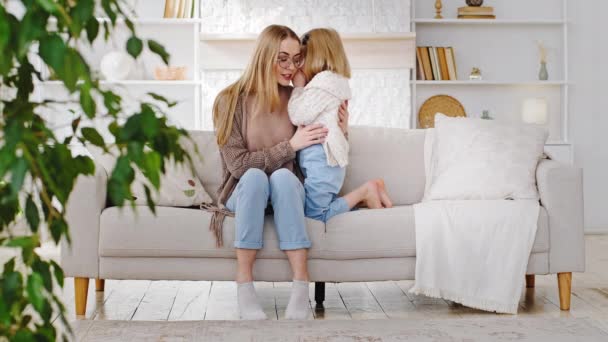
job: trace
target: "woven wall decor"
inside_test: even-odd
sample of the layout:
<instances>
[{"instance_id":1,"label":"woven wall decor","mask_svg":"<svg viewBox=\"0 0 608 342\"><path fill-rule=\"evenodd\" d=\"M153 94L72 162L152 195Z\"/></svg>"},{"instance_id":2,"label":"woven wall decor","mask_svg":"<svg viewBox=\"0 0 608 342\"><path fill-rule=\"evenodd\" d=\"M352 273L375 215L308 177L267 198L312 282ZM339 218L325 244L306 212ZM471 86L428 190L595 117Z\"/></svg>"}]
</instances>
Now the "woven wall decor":
<instances>
[{"instance_id":1,"label":"woven wall decor","mask_svg":"<svg viewBox=\"0 0 608 342\"><path fill-rule=\"evenodd\" d=\"M423 103L419 110L418 117L418 128L434 128L434 120L435 114L439 112L451 117L465 117L466 115L463 105L456 99L447 95L437 95L429 98Z\"/></svg>"}]
</instances>

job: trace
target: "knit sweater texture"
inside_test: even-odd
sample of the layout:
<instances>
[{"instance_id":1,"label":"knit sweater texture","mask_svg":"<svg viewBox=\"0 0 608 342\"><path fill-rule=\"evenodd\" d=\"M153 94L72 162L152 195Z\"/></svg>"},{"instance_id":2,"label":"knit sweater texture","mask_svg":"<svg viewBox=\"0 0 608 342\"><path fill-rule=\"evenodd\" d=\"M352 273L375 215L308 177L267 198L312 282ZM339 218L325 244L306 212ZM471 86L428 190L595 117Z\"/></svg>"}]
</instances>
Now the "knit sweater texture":
<instances>
[{"instance_id":1,"label":"knit sweater texture","mask_svg":"<svg viewBox=\"0 0 608 342\"><path fill-rule=\"evenodd\" d=\"M323 71L314 76L310 82L304 87L297 87L293 90L289 101L288 108L289 115L291 120L294 125L307 125L315 123L319 123L328 128L328 134L323 146L327 159L327 165L345 167L348 163L349 145L347 139L338 124L338 111L340 106L343 101L348 100L352 97L348 79L336 73L329 71Z\"/></svg>"}]
</instances>

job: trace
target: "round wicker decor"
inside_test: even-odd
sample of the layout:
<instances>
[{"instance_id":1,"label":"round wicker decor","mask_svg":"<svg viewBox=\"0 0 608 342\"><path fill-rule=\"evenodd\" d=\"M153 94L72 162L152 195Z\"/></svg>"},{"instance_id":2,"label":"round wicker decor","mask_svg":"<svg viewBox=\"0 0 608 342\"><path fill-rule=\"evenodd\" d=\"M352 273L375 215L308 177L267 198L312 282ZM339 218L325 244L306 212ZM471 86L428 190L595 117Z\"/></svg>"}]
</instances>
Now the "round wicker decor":
<instances>
[{"instance_id":1,"label":"round wicker decor","mask_svg":"<svg viewBox=\"0 0 608 342\"><path fill-rule=\"evenodd\" d=\"M437 95L431 97L424 102L420 108L418 115L418 122L419 128L430 128L434 127L434 118L436 113L441 113L451 117L465 117L466 115L465 110L461 103L456 99L447 95Z\"/></svg>"}]
</instances>

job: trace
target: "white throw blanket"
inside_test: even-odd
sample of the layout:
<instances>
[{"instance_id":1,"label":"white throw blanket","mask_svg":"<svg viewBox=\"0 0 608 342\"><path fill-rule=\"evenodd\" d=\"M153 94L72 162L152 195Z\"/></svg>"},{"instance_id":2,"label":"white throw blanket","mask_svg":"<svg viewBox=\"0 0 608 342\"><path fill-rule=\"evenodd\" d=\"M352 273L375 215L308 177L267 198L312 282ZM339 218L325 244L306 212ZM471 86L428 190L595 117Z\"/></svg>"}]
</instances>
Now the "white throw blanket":
<instances>
[{"instance_id":1,"label":"white throw blanket","mask_svg":"<svg viewBox=\"0 0 608 342\"><path fill-rule=\"evenodd\" d=\"M414 205L416 230L416 260L415 285L409 292L449 300L482 310L516 314L529 257L535 238L540 207L537 200L447 200L445 201L427 201Z\"/></svg>"}]
</instances>

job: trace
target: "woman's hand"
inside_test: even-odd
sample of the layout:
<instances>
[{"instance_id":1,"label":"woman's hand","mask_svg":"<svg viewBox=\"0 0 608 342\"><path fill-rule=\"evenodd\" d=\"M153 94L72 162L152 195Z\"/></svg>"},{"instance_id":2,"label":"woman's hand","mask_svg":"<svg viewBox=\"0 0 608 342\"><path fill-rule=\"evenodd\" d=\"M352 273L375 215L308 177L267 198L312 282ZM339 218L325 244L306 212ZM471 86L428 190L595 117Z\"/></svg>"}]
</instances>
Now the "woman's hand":
<instances>
[{"instance_id":1,"label":"woman's hand","mask_svg":"<svg viewBox=\"0 0 608 342\"><path fill-rule=\"evenodd\" d=\"M349 118L348 105L348 100L347 100L343 102L339 108L338 115L338 122L339 126L343 132L347 137L348 133L348 122Z\"/></svg>"},{"instance_id":2,"label":"woman's hand","mask_svg":"<svg viewBox=\"0 0 608 342\"><path fill-rule=\"evenodd\" d=\"M294 87L304 87L306 84L306 78L304 74L301 70L297 70L297 71L294 75L292 82L293 82Z\"/></svg>"},{"instance_id":3,"label":"woman's hand","mask_svg":"<svg viewBox=\"0 0 608 342\"><path fill-rule=\"evenodd\" d=\"M298 127L295 133L289 142L294 151L298 151L305 148L315 144L323 143L324 142L328 132L328 129L321 124L313 124L305 126L302 125Z\"/></svg>"}]
</instances>

